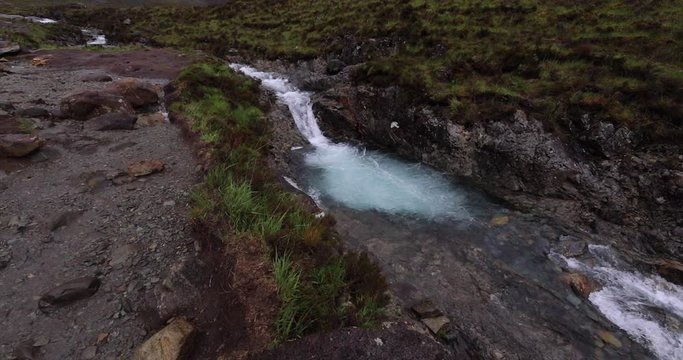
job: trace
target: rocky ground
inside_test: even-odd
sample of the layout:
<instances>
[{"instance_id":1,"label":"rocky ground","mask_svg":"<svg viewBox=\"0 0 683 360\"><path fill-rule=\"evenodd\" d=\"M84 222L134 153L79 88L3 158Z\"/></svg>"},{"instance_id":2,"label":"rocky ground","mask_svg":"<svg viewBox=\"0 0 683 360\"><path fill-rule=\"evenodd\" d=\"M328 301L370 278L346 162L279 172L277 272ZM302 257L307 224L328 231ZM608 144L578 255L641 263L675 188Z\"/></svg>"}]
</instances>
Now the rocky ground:
<instances>
[{"instance_id":1,"label":"rocky ground","mask_svg":"<svg viewBox=\"0 0 683 360\"><path fill-rule=\"evenodd\" d=\"M224 243L192 225L187 217L190 190L201 180L204 168L198 162L186 130L169 122L165 113L162 88L185 66L200 58L169 50L91 51L74 49L31 52L2 63L0 98L0 293L0 315L7 326L0 330L0 354L7 359L93 359L260 358L345 358L350 350L369 358L413 358L415 352L436 360L453 355L431 339L408 328L415 328L402 322L377 331L349 329L309 338L255 356L259 351L270 347L272 336L268 329L278 307L271 279L258 278L264 267L262 245L245 243L226 252ZM271 116L280 125L275 130L286 135L276 137L272 167L286 172L286 160L278 151L300 141L288 120L284 109L276 107Z\"/></svg>"}]
</instances>

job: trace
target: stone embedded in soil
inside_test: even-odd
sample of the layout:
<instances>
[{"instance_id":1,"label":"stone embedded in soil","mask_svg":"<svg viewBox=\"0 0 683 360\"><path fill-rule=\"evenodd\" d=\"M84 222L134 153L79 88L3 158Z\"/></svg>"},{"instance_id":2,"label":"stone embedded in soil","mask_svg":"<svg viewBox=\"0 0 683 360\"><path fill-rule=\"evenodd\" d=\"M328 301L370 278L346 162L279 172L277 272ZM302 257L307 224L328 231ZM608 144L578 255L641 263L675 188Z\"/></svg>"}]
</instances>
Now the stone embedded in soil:
<instances>
[{"instance_id":1,"label":"stone embedded in soil","mask_svg":"<svg viewBox=\"0 0 683 360\"><path fill-rule=\"evenodd\" d=\"M6 134L4 135L0 135L0 156L11 157L15 158L27 156L39 149L45 144L44 140L36 136L24 134Z\"/></svg>"},{"instance_id":2,"label":"stone embedded in soil","mask_svg":"<svg viewBox=\"0 0 683 360\"><path fill-rule=\"evenodd\" d=\"M50 290L39 299L39 308L44 309L53 306L63 305L89 297L95 294L101 285L101 281L95 277L83 277L69 281Z\"/></svg>"},{"instance_id":3,"label":"stone embedded in soil","mask_svg":"<svg viewBox=\"0 0 683 360\"><path fill-rule=\"evenodd\" d=\"M439 333L444 327L445 326L450 323L450 321L447 317L443 316L438 316L440 317L426 318L425 318L421 320L434 335L439 334Z\"/></svg>"},{"instance_id":4,"label":"stone embedded in soil","mask_svg":"<svg viewBox=\"0 0 683 360\"><path fill-rule=\"evenodd\" d=\"M166 118L162 113L156 112L158 113L140 115L136 124L139 127L145 127L154 126L166 123Z\"/></svg>"},{"instance_id":5,"label":"stone embedded in soil","mask_svg":"<svg viewBox=\"0 0 683 360\"><path fill-rule=\"evenodd\" d=\"M112 251L111 259L109 263L112 267L117 265L126 263L138 250L136 246L131 244L127 244L117 248Z\"/></svg>"},{"instance_id":6,"label":"stone embedded in soil","mask_svg":"<svg viewBox=\"0 0 683 360\"><path fill-rule=\"evenodd\" d=\"M136 116L126 113L116 112L112 112L91 119L86 122L86 128L90 130L100 131L115 130L133 130L137 119Z\"/></svg>"},{"instance_id":7,"label":"stone embedded in soil","mask_svg":"<svg viewBox=\"0 0 683 360\"><path fill-rule=\"evenodd\" d=\"M151 84L143 82L134 78L127 78L115 82L113 85L113 89L126 99L134 108L138 108L157 104L159 101L159 91L157 87Z\"/></svg>"},{"instance_id":8,"label":"stone embedded in soil","mask_svg":"<svg viewBox=\"0 0 683 360\"><path fill-rule=\"evenodd\" d=\"M38 107L31 107L29 108L22 109L16 110L15 114L18 116L33 118L48 118L52 116L51 112L46 109Z\"/></svg>"},{"instance_id":9,"label":"stone embedded in soil","mask_svg":"<svg viewBox=\"0 0 683 360\"><path fill-rule=\"evenodd\" d=\"M421 319L426 318L430 318L442 316L443 314L430 300L426 300L416 305L411 308L414 313Z\"/></svg>"},{"instance_id":10,"label":"stone embedded in soil","mask_svg":"<svg viewBox=\"0 0 683 360\"><path fill-rule=\"evenodd\" d=\"M176 318L169 323L166 327L159 331L137 348L133 356L133 360L176 360L181 359L187 355L195 329L193 325L183 318Z\"/></svg>"},{"instance_id":11,"label":"stone embedded in soil","mask_svg":"<svg viewBox=\"0 0 683 360\"><path fill-rule=\"evenodd\" d=\"M106 91L96 91L88 90L71 94L62 99L60 107L63 117L79 120L85 120L108 113L115 112L127 113L134 114L132 106L125 98L118 94Z\"/></svg>"},{"instance_id":12,"label":"stone embedded in soil","mask_svg":"<svg viewBox=\"0 0 683 360\"><path fill-rule=\"evenodd\" d=\"M561 281L569 285L576 294L584 298L588 298L589 295L600 288L599 284L588 278L585 275L577 273L572 273L568 274L563 274L561 277Z\"/></svg>"},{"instance_id":13,"label":"stone embedded in soil","mask_svg":"<svg viewBox=\"0 0 683 360\"><path fill-rule=\"evenodd\" d=\"M113 81L113 78L109 75L105 73L99 72L93 72L95 73L90 73L86 74L81 77L81 81L86 82L109 82Z\"/></svg>"},{"instance_id":14,"label":"stone embedded in soil","mask_svg":"<svg viewBox=\"0 0 683 360\"><path fill-rule=\"evenodd\" d=\"M164 170L165 166L164 162L160 160L152 160L150 161L142 161L132 164L128 167L127 171L130 176L136 177L140 177L150 175Z\"/></svg>"}]
</instances>

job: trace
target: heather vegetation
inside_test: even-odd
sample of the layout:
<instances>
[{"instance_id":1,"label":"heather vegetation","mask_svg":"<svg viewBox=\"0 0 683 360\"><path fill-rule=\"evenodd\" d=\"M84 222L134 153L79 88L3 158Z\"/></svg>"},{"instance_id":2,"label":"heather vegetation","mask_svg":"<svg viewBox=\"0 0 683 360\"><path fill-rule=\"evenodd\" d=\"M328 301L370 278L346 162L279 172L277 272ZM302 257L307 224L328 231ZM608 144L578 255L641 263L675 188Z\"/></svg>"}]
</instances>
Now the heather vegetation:
<instances>
[{"instance_id":1,"label":"heather vegetation","mask_svg":"<svg viewBox=\"0 0 683 360\"><path fill-rule=\"evenodd\" d=\"M202 63L186 69L176 82L181 96L170 108L187 122L211 151L212 166L203 183L193 194L192 218L206 227L216 229L226 243L248 237L260 239L270 245L274 274L282 304L276 327L280 341L295 338L312 331L329 329L345 325L372 325L382 314L381 309L387 300L384 294L386 286L378 268L364 255L343 252L338 239L332 229L333 221L329 216L317 217L299 197L282 189L268 169L266 160L268 139L270 135L268 122L264 115L265 108L259 103L259 84L241 75L237 75L225 65Z\"/></svg>"},{"instance_id":2,"label":"heather vegetation","mask_svg":"<svg viewBox=\"0 0 683 360\"><path fill-rule=\"evenodd\" d=\"M673 141L680 137L683 112L683 43L683 2L646 0L625 1L505 0L472 1L468 0L440 1L419 0L385 1L246 1L236 0L227 5L206 8L173 6L137 8L114 11L102 9L59 10L73 21L102 28L114 39L123 42L143 41L155 45L202 49L221 56L237 52L244 55L295 60L348 53L359 46L367 53L362 66L356 70L355 80L382 86L399 84L426 96L423 100L448 109L454 118L470 122L499 118L520 107L534 114L560 135L568 131L568 119L587 113L600 119L640 130L645 142Z\"/></svg>"}]
</instances>

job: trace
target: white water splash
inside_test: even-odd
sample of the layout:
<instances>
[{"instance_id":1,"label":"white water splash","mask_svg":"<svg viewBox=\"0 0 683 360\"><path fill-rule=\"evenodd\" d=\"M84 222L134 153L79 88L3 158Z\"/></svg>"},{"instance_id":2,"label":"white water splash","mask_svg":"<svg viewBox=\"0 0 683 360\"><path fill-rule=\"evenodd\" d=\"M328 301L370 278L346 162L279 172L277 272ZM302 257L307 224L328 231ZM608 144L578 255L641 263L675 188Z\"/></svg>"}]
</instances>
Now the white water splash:
<instances>
[{"instance_id":1,"label":"white water splash","mask_svg":"<svg viewBox=\"0 0 683 360\"><path fill-rule=\"evenodd\" d=\"M419 215L431 219L443 217L464 219L470 217L463 206L463 197L443 175L423 165L408 163L375 151L368 151L346 144L336 144L324 136L319 127L313 112L310 94L299 90L286 79L274 74L260 71L248 66L233 64L232 68L254 78L261 80L263 86L275 92L279 100L287 105L300 132L315 148L305 159L307 165L319 171L320 175L314 180L314 185L323 196L358 210L376 210L389 213Z\"/></svg>"},{"instance_id":2,"label":"white water splash","mask_svg":"<svg viewBox=\"0 0 683 360\"><path fill-rule=\"evenodd\" d=\"M569 268L583 273L599 281L604 288L589 295L589 300L603 313L605 317L628 333L633 339L649 349L661 359L670 360L683 360L683 329L680 322L683 317L683 287L670 283L656 275L645 275L634 271L624 270L625 265L619 261L616 255L608 246L590 245L588 249L596 260L596 265L590 266L572 258L566 258L556 253L555 257L564 261Z\"/></svg>"},{"instance_id":3,"label":"white water splash","mask_svg":"<svg viewBox=\"0 0 683 360\"><path fill-rule=\"evenodd\" d=\"M100 32L99 30L93 29L81 29L82 33L90 38L91 39L86 42L87 45L105 45L107 44L107 40L105 35Z\"/></svg>"}]
</instances>

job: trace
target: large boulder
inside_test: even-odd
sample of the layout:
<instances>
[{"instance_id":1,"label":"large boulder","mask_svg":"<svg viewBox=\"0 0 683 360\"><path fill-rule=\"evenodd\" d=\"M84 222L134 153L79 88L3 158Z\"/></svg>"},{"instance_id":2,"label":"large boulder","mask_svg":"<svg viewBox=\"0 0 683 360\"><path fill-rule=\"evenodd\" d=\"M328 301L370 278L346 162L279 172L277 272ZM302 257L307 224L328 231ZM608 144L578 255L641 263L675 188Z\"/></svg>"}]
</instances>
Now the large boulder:
<instances>
[{"instance_id":1,"label":"large boulder","mask_svg":"<svg viewBox=\"0 0 683 360\"><path fill-rule=\"evenodd\" d=\"M193 325L183 318L177 318L169 322L171 323L155 334L140 346L136 350L133 356L133 360L176 360L183 359L187 354L191 345L192 336L194 335L195 329Z\"/></svg>"},{"instance_id":2,"label":"large boulder","mask_svg":"<svg viewBox=\"0 0 683 360\"><path fill-rule=\"evenodd\" d=\"M24 157L34 152L44 145L44 140L36 136L21 134L6 134L4 135L0 135L0 156L17 158L15 157Z\"/></svg>"},{"instance_id":3,"label":"large boulder","mask_svg":"<svg viewBox=\"0 0 683 360\"><path fill-rule=\"evenodd\" d=\"M98 131L113 130L133 130L137 119L137 117L127 113L113 112L98 116L86 122L86 128L92 130Z\"/></svg>"},{"instance_id":4,"label":"large boulder","mask_svg":"<svg viewBox=\"0 0 683 360\"><path fill-rule=\"evenodd\" d=\"M159 89L152 84L146 83L134 78L127 78L117 81L113 85L113 89L118 93L135 108L139 108L158 104L159 100Z\"/></svg>"},{"instance_id":5,"label":"large boulder","mask_svg":"<svg viewBox=\"0 0 683 360\"><path fill-rule=\"evenodd\" d=\"M71 94L65 97L61 102L61 107L62 117L71 118L78 120L85 120L99 116L108 113L115 112L133 114L134 112L130 103L121 95L105 91L95 91L89 90Z\"/></svg>"}]
</instances>

